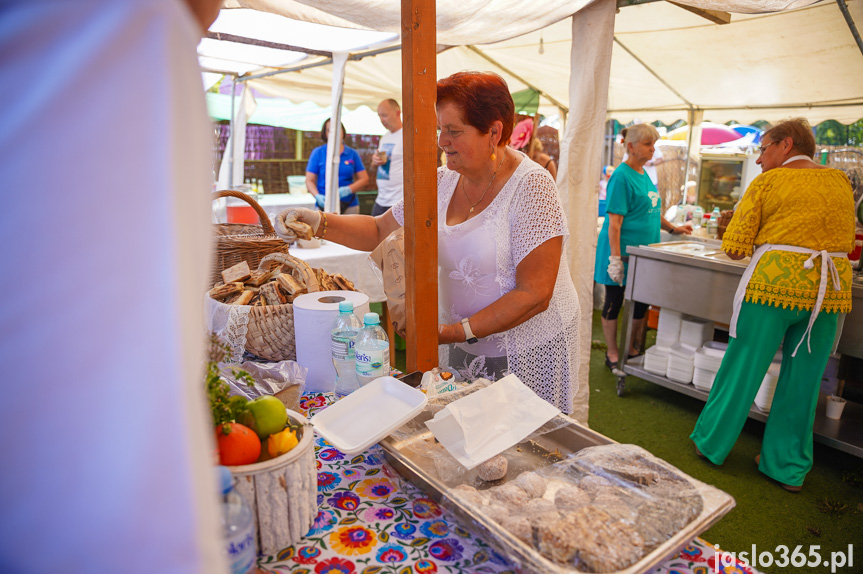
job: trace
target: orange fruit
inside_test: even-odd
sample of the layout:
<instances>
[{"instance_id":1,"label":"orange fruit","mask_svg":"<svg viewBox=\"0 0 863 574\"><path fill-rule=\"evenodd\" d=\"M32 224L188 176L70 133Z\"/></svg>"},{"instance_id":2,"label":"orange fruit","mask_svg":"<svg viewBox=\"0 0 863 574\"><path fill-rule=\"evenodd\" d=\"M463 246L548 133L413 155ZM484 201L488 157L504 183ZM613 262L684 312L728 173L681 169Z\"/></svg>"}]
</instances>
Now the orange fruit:
<instances>
[{"instance_id":1,"label":"orange fruit","mask_svg":"<svg viewBox=\"0 0 863 574\"><path fill-rule=\"evenodd\" d=\"M219 463L226 466L244 465L256 462L260 456L262 445L256 433L246 426L236 423L225 423L217 427L215 432L219 455Z\"/></svg>"}]
</instances>

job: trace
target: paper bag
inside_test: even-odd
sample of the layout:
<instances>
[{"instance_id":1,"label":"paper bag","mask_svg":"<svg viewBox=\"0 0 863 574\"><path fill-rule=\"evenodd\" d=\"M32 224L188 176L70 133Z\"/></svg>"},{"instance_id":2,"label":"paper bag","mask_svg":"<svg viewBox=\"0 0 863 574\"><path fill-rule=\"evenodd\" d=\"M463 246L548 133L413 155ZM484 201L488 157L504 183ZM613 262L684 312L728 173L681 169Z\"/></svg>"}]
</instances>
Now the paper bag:
<instances>
[{"instance_id":1,"label":"paper bag","mask_svg":"<svg viewBox=\"0 0 863 574\"><path fill-rule=\"evenodd\" d=\"M424 422L436 438L466 469L471 469L523 440L537 429L560 413L558 409L543 400L517 378L513 373L491 385L454 401L436 413L433 419Z\"/></svg>"},{"instance_id":2,"label":"paper bag","mask_svg":"<svg viewBox=\"0 0 863 574\"><path fill-rule=\"evenodd\" d=\"M396 331L403 333L406 327L405 292L405 270L404 228L402 227L392 233L380 243L376 249L370 254L370 258L381 272L389 317Z\"/></svg>"}]
</instances>

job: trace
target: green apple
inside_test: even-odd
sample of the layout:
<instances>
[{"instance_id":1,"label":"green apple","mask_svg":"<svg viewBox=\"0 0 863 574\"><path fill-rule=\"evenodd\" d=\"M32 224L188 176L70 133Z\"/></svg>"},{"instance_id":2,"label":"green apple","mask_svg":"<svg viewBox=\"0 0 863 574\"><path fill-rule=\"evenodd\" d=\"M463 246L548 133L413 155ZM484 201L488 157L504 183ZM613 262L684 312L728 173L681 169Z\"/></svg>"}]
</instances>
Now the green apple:
<instances>
[{"instance_id":1,"label":"green apple","mask_svg":"<svg viewBox=\"0 0 863 574\"><path fill-rule=\"evenodd\" d=\"M242 423L252 428L262 440L274 433L280 432L285 428L287 421L287 412L283 403L277 398L271 395L264 395L248 403L247 407L251 416L246 418L252 420Z\"/></svg>"}]
</instances>

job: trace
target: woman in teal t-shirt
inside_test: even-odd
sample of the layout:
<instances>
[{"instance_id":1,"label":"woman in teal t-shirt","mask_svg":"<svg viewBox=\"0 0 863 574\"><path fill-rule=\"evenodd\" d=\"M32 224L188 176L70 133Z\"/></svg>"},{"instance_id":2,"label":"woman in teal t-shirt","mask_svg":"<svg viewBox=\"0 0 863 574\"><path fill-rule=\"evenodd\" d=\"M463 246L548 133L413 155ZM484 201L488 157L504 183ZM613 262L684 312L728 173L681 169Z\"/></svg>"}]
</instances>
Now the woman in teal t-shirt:
<instances>
[{"instance_id":1,"label":"woman in teal t-shirt","mask_svg":"<svg viewBox=\"0 0 863 574\"><path fill-rule=\"evenodd\" d=\"M605 302L602 312L603 333L607 344L606 364L610 369L618 362L619 354L617 343L617 319L623 300L628 258L624 258L627 247L659 242L661 228L674 233L690 234L692 230L689 224L677 228L661 216L662 207L660 195L643 168L644 164L652 158L659 135L655 128L648 124L637 124L621 131L628 157L613 173L608 182L606 200L606 218L598 238L596 254L594 279L605 286ZM634 310L633 333L640 333L648 305L636 302ZM637 351L633 349L628 356L638 355Z\"/></svg>"}]
</instances>

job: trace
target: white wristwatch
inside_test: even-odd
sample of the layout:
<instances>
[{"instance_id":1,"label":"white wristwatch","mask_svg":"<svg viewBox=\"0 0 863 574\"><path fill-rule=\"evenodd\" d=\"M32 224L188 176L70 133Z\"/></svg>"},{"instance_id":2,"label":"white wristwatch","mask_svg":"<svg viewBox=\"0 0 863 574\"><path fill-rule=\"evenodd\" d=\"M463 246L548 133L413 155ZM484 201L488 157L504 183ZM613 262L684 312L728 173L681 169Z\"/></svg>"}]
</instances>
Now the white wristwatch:
<instances>
[{"instance_id":1,"label":"white wristwatch","mask_svg":"<svg viewBox=\"0 0 863 574\"><path fill-rule=\"evenodd\" d=\"M470 327L469 319L466 317L461 320L464 331L467 344L474 344L478 342L478 338L474 335Z\"/></svg>"}]
</instances>

